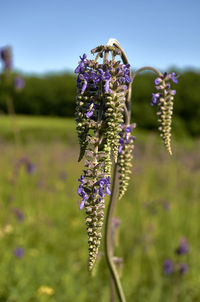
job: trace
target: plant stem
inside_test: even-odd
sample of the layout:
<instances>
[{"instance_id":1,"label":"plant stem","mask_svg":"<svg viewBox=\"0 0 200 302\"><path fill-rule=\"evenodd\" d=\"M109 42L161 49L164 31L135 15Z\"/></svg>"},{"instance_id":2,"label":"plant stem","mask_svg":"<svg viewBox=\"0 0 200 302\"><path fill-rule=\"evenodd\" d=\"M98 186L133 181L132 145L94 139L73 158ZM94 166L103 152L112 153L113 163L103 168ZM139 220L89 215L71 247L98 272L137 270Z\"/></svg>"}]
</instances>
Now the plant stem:
<instances>
[{"instance_id":1,"label":"plant stem","mask_svg":"<svg viewBox=\"0 0 200 302\"><path fill-rule=\"evenodd\" d=\"M107 212L105 230L105 254L106 258L116 289L120 302L126 302L126 301L123 290L121 285L119 276L115 265L112 258L113 258L112 251L112 219L114 211L115 206L117 201L117 185L118 181L117 164L115 164L114 169L113 175L111 195L109 204Z\"/></svg>"},{"instance_id":2,"label":"plant stem","mask_svg":"<svg viewBox=\"0 0 200 302\"><path fill-rule=\"evenodd\" d=\"M158 76L160 76L161 78L162 74L160 71L153 67L147 66L144 67L138 69L138 71L137 69L133 75L132 82L134 80L138 73L140 73L140 72L149 70L154 72L158 74Z\"/></svg>"}]
</instances>

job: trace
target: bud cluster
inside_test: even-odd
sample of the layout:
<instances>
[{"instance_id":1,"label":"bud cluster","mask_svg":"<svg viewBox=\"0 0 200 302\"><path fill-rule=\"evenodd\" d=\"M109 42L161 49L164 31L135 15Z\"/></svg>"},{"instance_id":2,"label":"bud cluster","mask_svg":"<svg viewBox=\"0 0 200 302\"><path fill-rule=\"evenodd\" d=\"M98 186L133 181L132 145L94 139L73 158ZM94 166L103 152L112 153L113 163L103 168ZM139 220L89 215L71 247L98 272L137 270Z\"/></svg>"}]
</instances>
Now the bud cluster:
<instances>
[{"instance_id":1,"label":"bud cluster","mask_svg":"<svg viewBox=\"0 0 200 302\"><path fill-rule=\"evenodd\" d=\"M169 80L176 84L178 83L177 77L174 72L170 74L166 73L165 73L161 76L157 78L154 82L156 91L158 92L152 94L152 99L151 104L153 107L156 103L158 107L158 113L157 111L159 125L160 125L158 129L162 133L160 134L167 149L170 155L172 154L171 147L171 125L173 110L173 103L174 95L176 94L176 90L172 90L170 85Z\"/></svg>"},{"instance_id":2,"label":"bud cluster","mask_svg":"<svg viewBox=\"0 0 200 302\"><path fill-rule=\"evenodd\" d=\"M119 175L120 173L119 180L120 178L119 187L119 199L121 199L125 193L127 189L130 177L132 164L132 155L134 147L134 142L136 138L136 137L131 135L132 130L136 127L136 123L129 125L124 125L126 124L121 125L121 129L119 143L120 143L118 151L119 155L118 157Z\"/></svg>"},{"instance_id":3,"label":"bud cluster","mask_svg":"<svg viewBox=\"0 0 200 302\"><path fill-rule=\"evenodd\" d=\"M78 74L77 81L76 116L77 130L80 147L79 162L85 154L85 165L84 172L79 180L80 184L77 192L81 198L80 209L85 208L86 214L86 222L88 235L89 251L89 270L92 270L97 255L101 237L101 231L104 215L103 211L105 195L110 195L110 181L112 157L117 162L120 139L121 125L124 120L124 108L126 105L126 95L128 91L128 86L131 82L130 73L130 65L121 64L121 61L115 61L115 56L121 53L116 47L100 46L93 50L92 53L97 53L96 60L88 60L86 54L82 56L78 66L74 72ZM112 55L112 59L108 61L108 55L110 51ZM103 62L99 64L98 59L104 57Z\"/></svg>"}]
</instances>

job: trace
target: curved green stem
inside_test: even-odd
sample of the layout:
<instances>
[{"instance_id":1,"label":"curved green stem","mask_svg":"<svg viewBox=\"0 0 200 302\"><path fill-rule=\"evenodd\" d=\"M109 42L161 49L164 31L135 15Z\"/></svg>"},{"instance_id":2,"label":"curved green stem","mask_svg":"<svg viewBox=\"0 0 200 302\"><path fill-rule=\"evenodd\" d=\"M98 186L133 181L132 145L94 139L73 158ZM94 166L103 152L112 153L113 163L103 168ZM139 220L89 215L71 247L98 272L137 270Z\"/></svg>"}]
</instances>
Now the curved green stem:
<instances>
[{"instance_id":1,"label":"curved green stem","mask_svg":"<svg viewBox=\"0 0 200 302\"><path fill-rule=\"evenodd\" d=\"M105 230L105 254L108 265L113 279L120 302L126 302L126 301L123 290L121 285L119 276L117 270L113 261L112 248L112 236L111 227L113 215L115 207L117 200L117 185L118 181L117 164L115 164L114 168L112 184L112 188L110 200L108 207L106 219Z\"/></svg>"},{"instance_id":2,"label":"curved green stem","mask_svg":"<svg viewBox=\"0 0 200 302\"><path fill-rule=\"evenodd\" d=\"M159 77L160 75L160 77L164 75L160 72L160 71L153 67L147 66L140 68L138 70L137 69L133 75L132 82L134 80L138 73L140 73L140 72L149 70L154 72L158 74Z\"/></svg>"}]
</instances>

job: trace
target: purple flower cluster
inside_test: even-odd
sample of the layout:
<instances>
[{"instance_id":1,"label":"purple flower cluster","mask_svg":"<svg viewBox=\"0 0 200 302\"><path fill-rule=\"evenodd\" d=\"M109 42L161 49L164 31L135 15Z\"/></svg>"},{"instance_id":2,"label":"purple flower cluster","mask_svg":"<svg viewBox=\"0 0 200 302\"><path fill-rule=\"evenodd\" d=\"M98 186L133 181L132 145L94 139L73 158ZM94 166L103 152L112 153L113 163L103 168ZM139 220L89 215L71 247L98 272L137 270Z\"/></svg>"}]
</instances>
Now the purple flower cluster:
<instances>
[{"instance_id":1,"label":"purple flower cluster","mask_svg":"<svg viewBox=\"0 0 200 302\"><path fill-rule=\"evenodd\" d=\"M168 94L167 93L172 96L173 96L176 94L176 90L172 90L170 89L171 87L170 83L165 83L170 80L174 83L177 84L178 82L177 75L173 72L170 74L166 73L165 72L163 76L156 78L154 82L155 86L155 89L160 92L154 93L152 93L152 97L151 106L153 106L158 103L158 100L162 97L164 92L164 96Z\"/></svg>"},{"instance_id":2,"label":"purple flower cluster","mask_svg":"<svg viewBox=\"0 0 200 302\"><path fill-rule=\"evenodd\" d=\"M124 125L121 125L122 130L120 134L119 145L120 143L119 147L118 152L121 153L124 145L127 144L129 144L136 139L136 137L129 134L132 132L133 128L137 127L136 126L136 123L134 123L128 126L123 124Z\"/></svg>"},{"instance_id":3,"label":"purple flower cluster","mask_svg":"<svg viewBox=\"0 0 200 302\"><path fill-rule=\"evenodd\" d=\"M116 85L125 84L129 84L132 80L130 77L130 66L129 64L123 65L125 64L121 64L117 67L116 71L114 67L107 64L102 64L92 63L93 61L88 60L86 54L82 54L84 55L80 58L81 60L78 65L74 72L78 74L77 81L77 87L81 90L79 91L83 94L87 87L97 88L98 83L103 83L103 87L105 92L107 93L111 93L110 87L110 83L112 79L112 75L115 71L116 78L117 76ZM127 86L124 87L127 89Z\"/></svg>"},{"instance_id":4,"label":"purple flower cluster","mask_svg":"<svg viewBox=\"0 0 200 302\"><path fill-rule=\"evenodd\" d=\"M181 274L182 275L186 274L188 270L188 266L187 263L180 263L176 261L177 262L174 262L170 259L166 259L164 262L163 266L163 270L166 275L169 275L173 273L173 272L177 272ZM178 247L176 248L175 253L180 256L188 253L189 249L189 246L186 239L185 238L181 238L180 242Z\"/></svg>"},{"instance_id":5,"label":"purple flower cluster","mask_svg":"<svg viewBox=\"0 0 200 302\"><path fill-rule=\"evenodd\" d=\"M105 193L108 195L112 194L111 193L110 189L109 188L110 183L111 184L109 175L107 178L102 177L98 182L99 187L98 192L98 193L102 199L103 198L105 197L104 191L105 189Z\"/></svg>"},{"instance_id":6,"label":"purple flower cluster","mask_svg":"<svg viewBox=\"0 0 200 302\"><path fill-rule=\"evenodd\" d=\"M93 193L98 193L99 197L97 200L99 201L97 202L101 202L104 197L105 199L105 195L104 192L108 195L112 194L111 193L109 186L111 184L110 179L110 177L104 178L103 176L95 185L93 189ZM85 180L84 175L83 175L77 180L81 182L77 190L78 195L82 198L81 202L79 206L79 209L82 210L85 204L85 202L88 198L89 197L84 188Z\"/></svg>"}]
</instances>

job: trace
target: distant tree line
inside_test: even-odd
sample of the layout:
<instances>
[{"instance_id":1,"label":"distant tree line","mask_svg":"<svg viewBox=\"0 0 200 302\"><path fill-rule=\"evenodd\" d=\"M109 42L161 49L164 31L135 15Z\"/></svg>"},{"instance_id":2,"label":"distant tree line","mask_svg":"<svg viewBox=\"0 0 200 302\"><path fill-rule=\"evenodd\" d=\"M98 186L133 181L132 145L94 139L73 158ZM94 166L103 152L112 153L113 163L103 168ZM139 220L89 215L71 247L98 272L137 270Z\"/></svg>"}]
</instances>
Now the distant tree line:
<instances>
[{"instance_id":1,"label":"distant tree line","mask_svg":"<svg viewBox=\"0 0 200 302\"><path fill-rule=\"evenodd\" d=\"M51 74L43 76L24 76L25 86L23 90L19 92L12 90L10 93L13 99L16 113L32 115L43 115L67 117L74 117L76 90L76 78L74 75L67 73L61 74ZM178 91L175 97L173 127L178 134L187 133L193 136L197 136L200 135L200 73L192 71L187 71L180 74L178 86L177 84L172 87ZM156 106L152 109L150 105L152 92L155 92L153 82L156 76L148 73L144 73L138 76L137 76L133 83L132 108L134 120L140 128L151 129L156 129L157 123L155 114ZM5 92L1 84L0 89L0 109L1 113L7 113L7 109L5 101Z\"/></svg>"}]
</instances>

